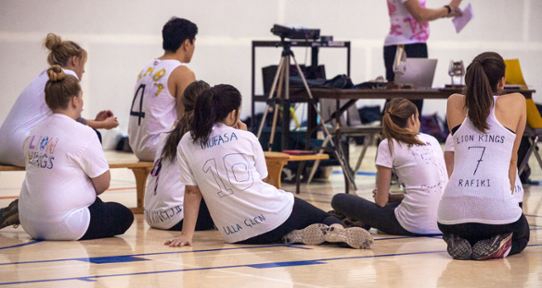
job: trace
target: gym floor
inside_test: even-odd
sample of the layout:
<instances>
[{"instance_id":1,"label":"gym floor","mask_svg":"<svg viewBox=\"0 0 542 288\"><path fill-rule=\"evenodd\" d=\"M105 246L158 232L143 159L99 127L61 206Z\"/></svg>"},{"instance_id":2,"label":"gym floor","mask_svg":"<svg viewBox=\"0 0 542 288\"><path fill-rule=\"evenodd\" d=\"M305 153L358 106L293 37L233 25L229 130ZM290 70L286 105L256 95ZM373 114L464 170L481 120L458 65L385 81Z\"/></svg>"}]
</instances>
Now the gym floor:
<instances>
[{"instance_id":1,"label":"gym floor","mask_svg":"<svg viewBox=\"0 0 542 288\"><path fill-rule=\"evenodd\" d=\"M86 241L58 242L32 240L21 227L8 227L0 230L0 286L15 287L273 287L535 287L542 287L542 186L526 184L523 209L531 228L531 238L528 246L522 253L503 259L483 261L466 261L452 260L446 252L446 246L441 237L410 237L387 235L371 229L376 242L371 250L355 250L326 244L317 246L295 245L231 245L224 242L218 231L195 232L193 247L173 248L163 245L164 241L181 233L151 229L145 222L143 214L136 215L134 224L124 235L112 238ZM328 179L318 180L308 185L302 185L300 197L327 211L331 209L330 202L333 195L344 192L344 179L339 167L335 167ZM100 197L105 201L117 201L129 207L135 207L135 180L129 169L112 169L111 188ZM374 157L376 150L374 146L369 148L356 179L357 195L370 199L375 184ZM4 207L17 197L25 172L2 172L0 176L0 205ZM542 171L533 156L530 160L531 180L542 180ZM351 163L355 163L360 147L351 146ZM283 190L294 191L295 185L283 183ZM106 151L109 160L115 155Z\"/></svg>"}]
</instances>

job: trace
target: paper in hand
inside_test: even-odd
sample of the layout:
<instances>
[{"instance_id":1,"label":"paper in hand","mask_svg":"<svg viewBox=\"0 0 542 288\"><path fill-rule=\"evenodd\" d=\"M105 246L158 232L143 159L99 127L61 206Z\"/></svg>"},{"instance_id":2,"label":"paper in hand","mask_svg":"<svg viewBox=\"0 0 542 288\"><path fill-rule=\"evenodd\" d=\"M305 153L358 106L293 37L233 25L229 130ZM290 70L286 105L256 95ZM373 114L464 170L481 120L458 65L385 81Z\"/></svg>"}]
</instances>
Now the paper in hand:
<instances>
[{"instance_id":1,"label":"paper in hand","mask_svg":"<svg viewBox=\"0 0 542 288\"><path fill-rule=\"evenodd\" d=\"M466 8L462 11L462 16L458 16L453 18L452 21L455 27L457 33L459 33L473 17L473 13L471 4L469 3Z\"/></svg>"}]
</instances>

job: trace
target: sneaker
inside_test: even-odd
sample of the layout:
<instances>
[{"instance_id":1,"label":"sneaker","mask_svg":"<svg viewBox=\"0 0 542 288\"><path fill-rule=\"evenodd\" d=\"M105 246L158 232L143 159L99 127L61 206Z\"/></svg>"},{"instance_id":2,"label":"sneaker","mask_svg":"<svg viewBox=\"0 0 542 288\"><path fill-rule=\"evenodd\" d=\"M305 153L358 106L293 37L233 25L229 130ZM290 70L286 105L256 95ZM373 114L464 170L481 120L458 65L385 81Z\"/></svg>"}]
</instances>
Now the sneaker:
<instances>
[{"instance_id":1,"label":"sneaker","mask_svg":"<svg viewBox=\"0 0 542 288\"><path fill-rule=\"evenodd\" d=\"M478 241L473 247L472 259L477 260L484 260L501 258L505 258L509 253L511 249L512 243L512 237L513 233L508 233L495 236L490 239Z\"/></svg>"},{"instance_id":2,"label":"sneaker","mask_svg":"<svg viewBox=\"0 0 542 288\"><path fill-rule=\"evenodd\" d=\"M362 228L358 227L353 227L341 229L338 229L334 227L329 227L327 232L325 235L325 241L332 243L343 243L348 245L349 247L357 249L368 249L372 248L374 241L372 235L366 230Z\"/></svg>"},{"instance_id":3,"label":"sneaker","mask_svg":"<svg viewBox=\"0 0 542 288\"><path fill-rule=\"evenodd\" d=\"M325 234L330 226L323 224L312 224L303 229L299 230L295 230L289 233L282 238L283 243L287 244L302 243L308 245L317 245L325 242Z\"/></svg>"},{"instance_id":4,"label":"sneaker","mask_svg":"<svg viewBox=\"0 0 542 288\"><path fill-rule=\"evenodd\" d=\"M342 225L346 228L355 227L359 227L368 230L372 227L371 226L361 221L354 219L348 217L335 211L336 210L332 210L328 211L329 215L334 217L340 220Z\"/></svg>"},{"instance_id":5,"label":"sneaker","mask_svg":"<svg viewBox=\"0 0 542 288\"><path fill-rule=\"evenodd\" d=\"M18 225L20 224L18 212L18 199L17 199L13 201L5 208L0 209L0 229L4 228L5 227L13 225Z\"/></svg>"},{"instance_id":6,"label":"sneaker","mask_svg":"<svg viewBox=\"0 0 542 288\"><path fill-rule=\"evenodd\" d=\"M452 233L449 235L443 235L443 239L447 244L447 251L450 256L454 259L463 260L470 260L472 253L472 248L470 244L467 240L460 237L454 237Z\"/></svg>"}]
</instances>

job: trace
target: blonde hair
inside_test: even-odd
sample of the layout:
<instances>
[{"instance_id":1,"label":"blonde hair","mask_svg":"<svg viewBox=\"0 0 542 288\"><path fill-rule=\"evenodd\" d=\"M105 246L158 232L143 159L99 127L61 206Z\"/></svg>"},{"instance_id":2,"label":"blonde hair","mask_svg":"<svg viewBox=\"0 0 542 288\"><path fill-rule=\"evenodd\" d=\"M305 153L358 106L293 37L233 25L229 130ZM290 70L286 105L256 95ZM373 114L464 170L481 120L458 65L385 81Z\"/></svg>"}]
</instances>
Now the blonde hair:
<instances>
[{"instance_id":1,"label":"blonde hair","mask_svg":"<svg viewBox=\"0 0 542 288\"><path fill-rule=\"evenodd\" d=\"M87 57L87 52L76 43L71 41L62 41L61 37L56 35L52 33L49 33L44 40L43 46L52 52L50 52L47 58L49 65L58 65L62 67L66 66L71 57L75 56L86 62Z\"/></svg>"},{"instance_id":2,"label":"blonde hair","mask_svg":"<svg viewBox=\"0 0 542 288\"><path fill-rule=\"evenodd\" d=\"M426 144L417 138L418 132L405 128L407 127L409 118L413 115L418 116L417 107L409 100L402 98L393 98L386 106L382 121L383 131L383 137L389 140L388 142L390 153L393 153L393 143L392 139L394 139L399 143L405 143L410 146L415 144L422 145Z\"/></svg>"},{"instance_id":3,"label":"blonde hair","mask_svg":"<svg viewBox=\"0 0 542 288\"><path fill-rule=\"evenodd\" d=\"M49 79L45 87L45 101L48 107L52 110L59 109L66 109L70 100L74 97L78 97L78 94L81 90L78 79L71 75L66 75L62 69L59 65L53 65L47 70L47 74Z\"/></svg>"}]
</instances>

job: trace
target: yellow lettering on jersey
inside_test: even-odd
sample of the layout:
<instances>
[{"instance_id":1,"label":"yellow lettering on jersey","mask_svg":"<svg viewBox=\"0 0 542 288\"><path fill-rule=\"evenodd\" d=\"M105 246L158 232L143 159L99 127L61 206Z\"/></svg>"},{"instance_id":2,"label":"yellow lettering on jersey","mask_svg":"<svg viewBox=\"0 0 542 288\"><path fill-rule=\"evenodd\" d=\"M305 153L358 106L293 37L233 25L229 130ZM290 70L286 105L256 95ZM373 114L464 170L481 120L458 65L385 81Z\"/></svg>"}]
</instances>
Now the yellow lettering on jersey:
<instances>
[{"instance_id":1,"label":"yellow lettering on jersey","mask_svg":"<svg viewBox=\"0 0 542 288\"><path fill-rule=\"evenodd\" d=\"M159 84L155 83L154 86L158 87L158 91L156 92L155 96L158 96L161 91L162 91L164 87L163 84Z\"/></svg>"},{"instance_id":2,"label":"yellow lettering on jersey","mask_svg":"<svg viewBox=\"0 0 542 288\"><path fill-rule=\"evenodd\" d=\"M142 75L143 71L141 71L138 76L138 82L142 77Z\"/></svg>"},{"instance_id":3,"label":"yellow lettering on jersey","mask_svg":"<svg viewBox=\"0 0 542 288\"><path fill-rule=\"evenodd\" d=\"M154 73L153 80L156 81L157 81L166 74L166 72L164 68L160 70L155 74Z\"/></svg>"},{"instance_id":4,"label":"yellow lettering on jersey","mask_svg":"<svg viewBox=\"0 0 542 288\"><path fill-rule=\"evenodd\" d=\"M147 75L147 73L151 74L152 75L154 68L149 67L143 76L143 77Z\"/></svg>"}]
</instances>

